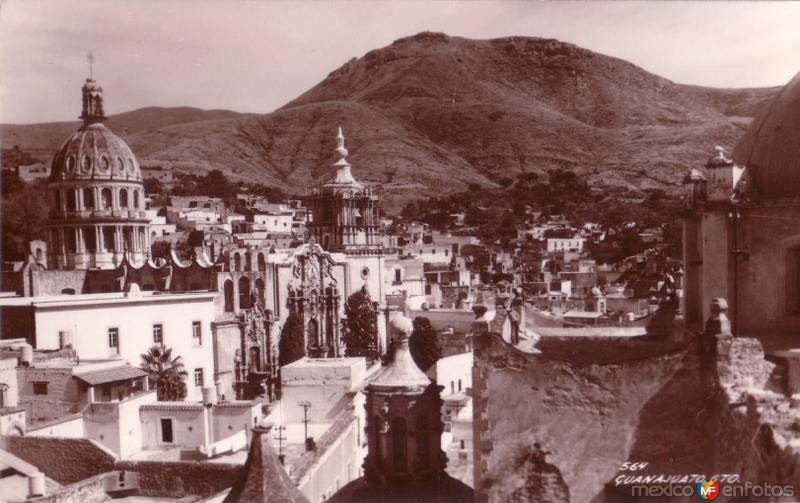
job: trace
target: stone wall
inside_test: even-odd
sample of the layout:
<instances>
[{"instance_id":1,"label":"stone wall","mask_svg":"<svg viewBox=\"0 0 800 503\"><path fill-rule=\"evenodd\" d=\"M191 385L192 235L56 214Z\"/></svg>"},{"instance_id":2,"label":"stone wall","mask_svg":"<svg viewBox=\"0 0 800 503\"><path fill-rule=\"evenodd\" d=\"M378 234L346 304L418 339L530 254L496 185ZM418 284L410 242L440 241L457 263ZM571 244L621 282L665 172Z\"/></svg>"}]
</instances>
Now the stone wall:
<instances>
[{"instance_id":1,"label":"stone wall","mask_svg":"<svg viewBox=\"0 0 800 503\"><path fill-rule=\"evenodd\" d=\"M744 338L734 338L731 361L718 364L717 369L721 386L719 394L720 407L715 408L715 420L719 427L715 464L718 472L741 474L742 480L783 486L793 484L795 495L800 495L800 419L797 407L792 408L789 400L781 392L783 383L776 380L777 370L773 364L765 361L762 346L756 339Z\"/></svg>"},{"instance_id":2,"label":"stone wall","mask_svg":"<svg viewBox=\"0 0 800 503\"><path fill-rule=\"evenodd\" d=\"M91 292L87 288L87 275L91 274L86 270L48 270L44 271L30 271L30 290L26 292L26 296L57 295L70 291L75 294L86 293Z\"/></svg>"},{"instance_id":3,"label":"stone wall","mask_svg":"<svg viewBox=\"0 0 800 503\"><path fill-rule=\"evenodd\" d=\"M116 459L112 454L91 440L83 439L52 438L40 437L8 437L8 451L23 460L34 465L49 477L61 484L72 484L113 469Z\"/></svg>"},{"instance_id":4,"label":"stone wall","mask_svg":"<svg viewBox=\"0 0 800 503\"><path fill-rule=\"evenodd\" d=\"M97 503L106 502L110 499L105 491L105 482L106 474L101 474L96 476L62 487L41 497L27 499L25 503Z\"/></svg>"},{"instance_id":5,"label":"stone wall","mask_svg":"<svg viewBox=\"0 0 800 503\"><path fill-rule=\"evenodd\" d=\"M80 404L80 395L77 382L73 377L72 369L68 367L20 367L17 374L19 395L19 404L26 409L28 422L47 421L77 412ZM40 395L34 394L34 384L37 382L47 383L47 393Z\"/></svg>"},{"instance_id":6,"label":"stone wall","mask_svg":"<svg viewBox=\"0 0 800 503\"><path fill-rule=\"evenodd\" d=\"M473 371L476 501L540 501L610 503L631 498L636 477L683 476L695 473L707 478L737 476L741 484L794 485L795 494L800 494L800 418L782 391L785 385L782 370L765 360L760 344L754 339L734 338L730 358L701 351L700 345L692 343L676 351L668 342L589 339L539 344L540 354L525 353L504 343L497 335L483 334L476 338ZM623 462L647 463L634 473L625 469Z\"/></svg>"},{"instance_id":7,"label":"stone wall","mask_svg":"<svg viewBox=\"0 0 800 503\"><path fill-rule=\"evenodd\" d=\"M574 341L573 346L575 357L590 355L599 363L590 363L581 358L571 361L569 352L560 352L561 359L549 359L545 353L537 355L523 352L505 343L498 335L484 333L476 337L473 388L475 436L475 481L476 501L590 501L603 491L605 484L628 458L638 423L638 412L679 368L685 352L643 351L635 353L635 358L625 358L618 341Z\"/></svg>"},{"instance_id":8,"label":"stone wall","mask_svg":"<svg viewBox=\"0 0 800 503\"><path fill-rule=\"evenodd\" d=\"M210 496L232 486L239 476L242 469L242 465L216 463L177 462L137 461L119 461L113 469L137 472L139 483L139 495L149 497L158 497L181 498L187 495Z\"/></svg>"}]
</instances>

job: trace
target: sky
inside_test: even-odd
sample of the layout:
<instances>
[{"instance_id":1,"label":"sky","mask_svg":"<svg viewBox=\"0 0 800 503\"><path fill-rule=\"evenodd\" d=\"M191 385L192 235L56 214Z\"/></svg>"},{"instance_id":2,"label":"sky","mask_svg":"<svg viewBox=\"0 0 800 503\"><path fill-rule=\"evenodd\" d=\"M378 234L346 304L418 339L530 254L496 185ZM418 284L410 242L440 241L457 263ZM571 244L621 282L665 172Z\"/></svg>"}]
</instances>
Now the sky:
<instances>
[{"instance_id":1,"label":"sky","mask_svg":"<svg viewBox=\"0 0 800 503\"><path fill-rule=\"evenodd\" d=\"M676 82L718 87L752 87L784 85L800 70L800 2L610 2L456 1L440 0L314 1L60 0L0 0L0 124L76 120L80 112L80 88L88 73L87 51L94 53L94 76L104 88L106 113L113 114L148 106L189 106L260 113L273 111L314 85L345 62L401 38L426 30L479 39L517 35L555 38L628 61Z\"/></svg>"}]
</instances>

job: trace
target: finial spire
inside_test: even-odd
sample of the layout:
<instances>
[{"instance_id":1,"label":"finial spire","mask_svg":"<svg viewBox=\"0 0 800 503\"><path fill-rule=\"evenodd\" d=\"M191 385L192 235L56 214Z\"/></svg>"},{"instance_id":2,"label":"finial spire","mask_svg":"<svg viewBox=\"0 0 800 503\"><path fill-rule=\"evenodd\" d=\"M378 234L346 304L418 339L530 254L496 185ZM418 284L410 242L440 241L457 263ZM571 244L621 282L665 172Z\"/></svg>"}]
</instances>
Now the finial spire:
<instances>
[{"instance_id":1,"label":"finial spire","mask_svg":"<svg viewBox=\"0 0 800 503\"><path fill-rule=\"evenodd\" d=\"M89 63L90 75L90 79L93 79L93 69L94 57L92 52L88 50L87 56L87 60Z\"/></svg>"},{"instance_id":2,"label":"finial spire","mask_svg":"<svg viewBox=\"0 0 800 503\"><path fill-rule=\"evenodd\" d=\"M347 157L348 153L347 149L345 147L345 140L343 132L341 125L338 127L337 142L337 147L336 151L343 159Z\"/></svg>"}]
</instances>

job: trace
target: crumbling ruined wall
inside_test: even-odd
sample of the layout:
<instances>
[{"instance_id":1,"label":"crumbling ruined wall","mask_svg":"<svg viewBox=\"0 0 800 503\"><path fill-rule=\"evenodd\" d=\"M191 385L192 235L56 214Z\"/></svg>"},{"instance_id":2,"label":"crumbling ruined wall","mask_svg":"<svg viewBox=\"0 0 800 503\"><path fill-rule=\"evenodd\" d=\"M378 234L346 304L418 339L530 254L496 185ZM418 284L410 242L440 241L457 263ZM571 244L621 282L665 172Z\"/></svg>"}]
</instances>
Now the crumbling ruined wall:
<instances>
[{"instance_id":1,"label":"crumbling ruined wall","mask_svg":"<svg viewBox=\"0 0 800 503\"><path fill-rule=\"evenodd\" d=\"M631 499L631 485L618 484L621 477L700 474L708 479L717 474L738 476L740 484L794 485L795 494L800 494L800 416L785 394L780 368L764 360L764 353L756 339L734 338L729 355L707 353L696 341L677 352L655 341L628 342L591 340L547 341L541 354L528 354L504 343L498 335L483 334L475 339L474 393L476 501L540 501L608 503ZM634 473L623 469L623 462L647 462L647 466Z\"/></svg>"},{"instance_id":2,"label":"crumbling ruined wall","mask_svg":"<svg viewBox=\"0 0 800 503\"><path fill-rule=\"evenodd\" d=\"M674 351L664 354L664 346L643 346L637 351L620 351L625 344L617 340L575 340L580 355L592 354L598 363L548 359L545 355L525 353L505 343L496 335L485 333L475 339L475 362L473 370L475 438L475 486L477 502L492 501L589 501L603 491L604 486L628 457L638 423L639 410L679 368L684 351Z\"/></svg>"},{"instance_id":3,"label":"crumbling ruined wall","mask_svg":"<svg viewBox=\"0 0 800 503\"><path fill-rule=\"evenodd\" d=\"M762 345L755 339L745 338L734 338L730 361L723 360L717 363L720 387L720 406L715 409L718 428L715 460L717 472L737 473L746 481L784 486L793 485L795 494L800 496L800 412L782 392L783 382L775 382L774 365L764 360Z\"/></svg>"}]
</instances>

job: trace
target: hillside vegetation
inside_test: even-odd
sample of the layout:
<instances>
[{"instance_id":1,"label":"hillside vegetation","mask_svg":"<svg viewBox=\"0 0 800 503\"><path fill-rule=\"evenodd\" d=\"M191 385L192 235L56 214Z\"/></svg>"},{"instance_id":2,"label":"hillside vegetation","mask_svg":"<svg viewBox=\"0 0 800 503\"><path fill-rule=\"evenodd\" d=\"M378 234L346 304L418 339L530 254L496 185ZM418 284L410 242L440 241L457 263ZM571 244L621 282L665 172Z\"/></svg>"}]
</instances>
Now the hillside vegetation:
<instances>
[{"instance_id":1,"label":"hillside vegetation","mask_svg":"<svg viewBox=\"0 0 800 503\"><path fill-rule=\"evenodd\" d=\"M760 105L776 93L776 89L714 89L678 84L647 72L633 64L552 39L513 37L488 40L473 40L436 33L420 33L351 60L284 107L265 115L244 115L221 111L209 112L186 109L145 109L112 117L108 125L127 141L141 160L193 171L219 169L234 181L258 181L291 193L301 193L309 183L326 173L334 159L336 126L344 126L356 178L377 185L387 206L397 211L408 199L462 190L474 183L487 188L499 186L502 179L529 172L541 175L558 168L571 170L594 187L675 191L687 168L701 164L718 144L731 149ZM17 145L43 153L54 150L78 123L61 123L24 126L2 126L3 148ZM107 89L106 100L115 99Z\"/></svg>"}]
</instances>

